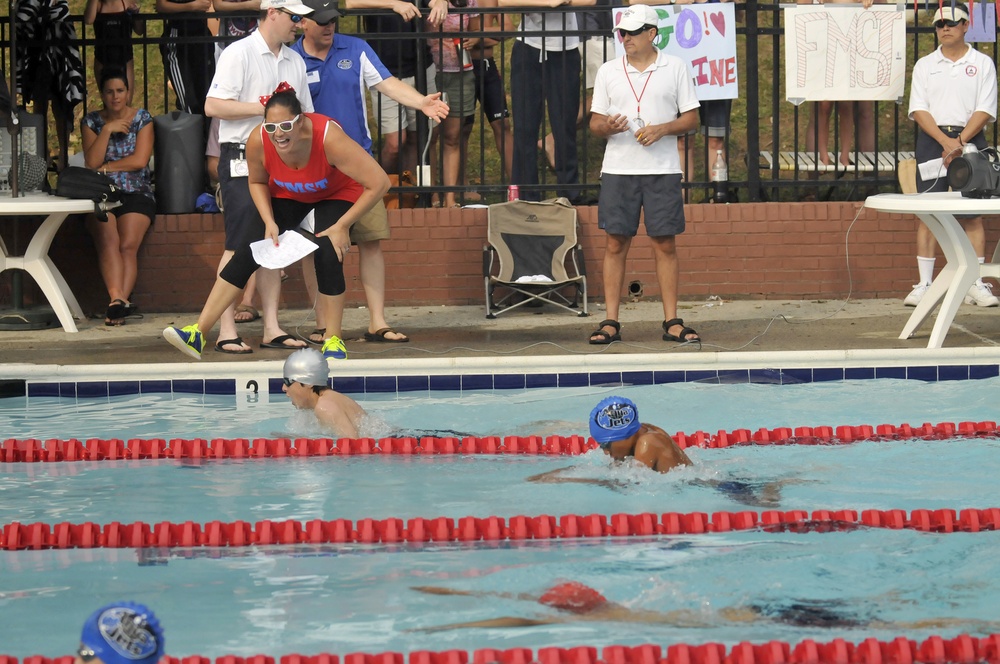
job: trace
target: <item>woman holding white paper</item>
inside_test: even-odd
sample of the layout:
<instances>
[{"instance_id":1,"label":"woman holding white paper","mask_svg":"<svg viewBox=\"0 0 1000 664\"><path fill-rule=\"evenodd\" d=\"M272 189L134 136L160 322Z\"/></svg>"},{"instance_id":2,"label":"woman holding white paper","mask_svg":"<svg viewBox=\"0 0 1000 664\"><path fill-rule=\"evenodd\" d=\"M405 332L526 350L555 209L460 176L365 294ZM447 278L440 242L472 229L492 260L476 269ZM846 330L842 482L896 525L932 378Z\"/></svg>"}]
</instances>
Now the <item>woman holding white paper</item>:
<instances>
[{"instance_id":1,"label":"woman holding white paper","mask_svg":"<svg viewBox=\"0 0 1000 664\"><path fill-rule=\"evenodd\" d=\"M332 299L343 295L345 288L342 260L350 247L349 228L379 201L389 188L389 180L377 162L328 117L314 113L303 113L293 90L284 82L265 103L265 121L252 132L246 146L250 192L265 225L265 240L278 244L281 231L293 231L308 212L315 211L316 269L320 298ZM221 272L197 322L184 328L168 327L163 333L165 339L183 352L199 359L204 345L203 332L211 329L227 306L239 296L251 274L259 267L249 245L239 249ZM347 355L343 342L334 335L325 340L322 353L329 359L344 359ZM261 348L289 348L281 337L261 344ZM329 330L335 327L327 321L318 321ZM317 307L320 312L332 311L332 306Z\"/></svg>"}]
</instances>

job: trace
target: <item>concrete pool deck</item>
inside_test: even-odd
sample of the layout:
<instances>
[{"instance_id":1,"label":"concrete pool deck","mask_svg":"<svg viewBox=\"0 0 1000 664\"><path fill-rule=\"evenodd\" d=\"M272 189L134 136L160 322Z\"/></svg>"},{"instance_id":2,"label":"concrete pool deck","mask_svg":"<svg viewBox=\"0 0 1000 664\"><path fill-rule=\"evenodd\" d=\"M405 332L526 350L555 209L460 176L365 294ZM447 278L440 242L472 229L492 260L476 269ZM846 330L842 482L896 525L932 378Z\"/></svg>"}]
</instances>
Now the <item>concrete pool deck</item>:
<instances>
[{"instance_id":1,"label":"concrete pool deck","mask_svg":"<svg viewBox=\"0 0 1000 664\"><path fill-rule=\"evenodd\" d=\"M925 348L933 321L926 322L910 340L897 338L912 309L904 307L900 299L847 301L766 301L762 300L682 302L678 313L704 338L701 347L661 341L661 305L655 301L624 302L621 313L623 341L606 347L587 344L588 335L603 318L603 304L592 304L590 317L582 318L551 308L521 309L488 321L483 306L421 306L388 308L387 318L412 338L408 344L364 342L361 337L367 326L367 309L349 308L345 315L345 338L350 356L343 368L351 375L383 375L436 371L451 373L480 371L499 373L543 368L550 371L723 368L975 364L1000 364L1000 310L962 305L941 350ZM153 374L198 377L271 373L278 375L287 351L259 349L262 321L241 324L238 331L255 348L252 355L236 356L213 351L217 332L208 334L208 344L201 363L186 357L164 342L160 331L167 325L183 326L195 320L196 314L165 314L146 312L120 328L106 327L100 317L80 322L78 334L67 334L60 328L30 331L0 331L0 379L101 376ZM307 310L283 310L280 318L288 334L306 334L314 327Z\"/></svg>"}]
</instances>

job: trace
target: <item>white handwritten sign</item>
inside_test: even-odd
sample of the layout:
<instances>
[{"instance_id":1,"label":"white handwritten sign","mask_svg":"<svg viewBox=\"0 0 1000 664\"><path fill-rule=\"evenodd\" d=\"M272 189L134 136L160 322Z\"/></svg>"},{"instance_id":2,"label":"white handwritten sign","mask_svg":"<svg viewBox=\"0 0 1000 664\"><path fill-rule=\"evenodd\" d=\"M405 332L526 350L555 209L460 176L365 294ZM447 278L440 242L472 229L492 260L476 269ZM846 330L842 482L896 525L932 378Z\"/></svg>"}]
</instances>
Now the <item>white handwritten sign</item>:
<instances>
[{"instance_id":1,"label":"white handwritten sign","mask_svg":"<svg viewBox=\"0 0 1000 664\"><path fill-rule=\"evenodd\" d=\"M841 100L897 100L904 95L906 39L905 12L896 8L876 9L831 5L806 5L785 8L786 84L786 99L796 104L806 101Z\"/></svg>"},{"instance_id":2,"label":"white handwritten sign","mask_svg":"<svg viewBox=\"0 0 1000 664\"><path fill-rule=\"evenodd\" d=\"M738 97L738 87L736 49L736 26L734 5L730 3L705 3L701 4L660 6L654 7L659 17L659 31L654 45L661 50L680 58L687 64L699 100L722 99L734 99ZM620 36L615 32L616 52L619 58L624 55ZM614 8L613 21L617 25L624 8Z\"/></svg>"}]
</instances>

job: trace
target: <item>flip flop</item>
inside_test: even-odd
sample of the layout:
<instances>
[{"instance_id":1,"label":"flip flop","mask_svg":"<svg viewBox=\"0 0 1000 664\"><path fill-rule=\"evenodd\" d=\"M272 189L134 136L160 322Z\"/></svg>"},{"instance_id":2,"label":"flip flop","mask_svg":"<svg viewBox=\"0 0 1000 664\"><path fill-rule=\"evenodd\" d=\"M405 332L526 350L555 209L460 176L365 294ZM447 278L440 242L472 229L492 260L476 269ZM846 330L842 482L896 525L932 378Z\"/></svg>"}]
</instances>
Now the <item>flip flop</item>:
<instances>
[{"instance_id":1,"label":"flip flop","mask_svg":"<svg viewBox=\"0 0 1000 664\"><path fill-rule=\"evenodd\" d=\"M373 333L371 332L365 332L364 339L367 342L392 343L404 343L409 342L409 338L406 335L395 330L390 327L386 327L380 329ZM399 339L393 339L387 338L387 335L392 333L399 334L403 334L403 338Z\"/></svg>"},{"instance_id":2,"label":"flip flop","mask_svg":"<svg viewBox=\"0 0 1000 664\"><path fill-rule=\"evenodd\" d=\"M280 335L267 342L262 341L260 344L260 348L265 349L273 349L296 350L307 347L308 346L291 345L285 344L286 341L301 341L290 335L284 334L285 335Z\"/></svg>"},{"instance_id":3,"label":"flip flop","mask_svg":"<svg viewBox=\"0 0 1000 664\"><path fill-rule=\"evenodd\" d=\"M239 337L225 340L218 340L215 346L215 350L220 353L241 355L245 354L249 354L253 352L252 348L242 348L244 341ZM240 346L239 350L229 350L224 347L228 345L233 345Z\"/></svg>"},{"instance_id":4,"label":"flip flop","mask_svg":"<svg viewBox=\"0 0 1000 664\"><path fill-rule=\"evenodd\" d=\"M591 333L589 341L590 345L608 345L617 341L621 341L620 331L621 327L619 321L608 319L601 322L596 330ZM614 334L610 334L603 330L604 327L611 327L615 330Z\"/></svg>"},{"instance_id":5,"label":"flip flop","mask_svg":"<svg viewBox=\"0 0 1000 664\"><path fill-rule=\"evenodd\" d=\"M234 315L238 317L234 318L236 323L246 323L255 321L260 318L259 312L254 307L247 305L238 305L235 309ZM251 318L245 318L241 319L237 316L242 313L250 314Z\"/></svg>"},{"instance_id":6,"label":"flip flop","mask_svg":"<svg viewBox=\"0 0 1000 664\"><path fill-rule=\"evenodd\" d=\"M111 327L125 325L125 319L128 314L127 303L120 299L114 299L106 310L105 325Z\"/></svg>"},{"instance_id":7,"label":"flip flop","mask_svg":"<svg viewBox=\"0 0 1000 664\"><path fill-rule=\"evenodd\" d=\"M675 318L668 321L664 321L662 325L664 331L663 340L681 343L701 343L700 335L693 329L686 326L683 320L679 318ZM681 335L674 335L669 333L669 329L677 324L682 327ZM692 333L696 337L692 339L685 338Z\"/></svg>"},{"instance_id":8,"label":"flip flop","mask_svg":"<svg viewBox=\"0 0 1000 664\"><path fill-rule=\"evenodd\" d=\"M311 332L310 332L304 340L313 345L322 346L325 342L325 328L316 328ZM318 336L319 340L312 338Z\"/></svg>"}]
</instances>

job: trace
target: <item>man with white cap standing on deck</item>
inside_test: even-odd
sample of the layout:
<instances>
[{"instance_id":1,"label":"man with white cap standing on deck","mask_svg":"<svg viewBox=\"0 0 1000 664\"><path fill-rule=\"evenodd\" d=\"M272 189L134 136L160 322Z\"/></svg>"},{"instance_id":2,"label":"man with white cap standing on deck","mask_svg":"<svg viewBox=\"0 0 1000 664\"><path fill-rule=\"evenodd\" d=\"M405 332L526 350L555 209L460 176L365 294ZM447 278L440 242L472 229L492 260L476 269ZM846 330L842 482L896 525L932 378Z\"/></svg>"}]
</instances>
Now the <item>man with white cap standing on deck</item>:
<instances>
[{"instance_id":1,"label":"man with white cap standing on deck","mask_svg":"<svg viewBox=\"0 0 1000 664\"><path fill-rule=\"evenodd\" d=\"M636 3L621 13L616 29L626 54L601 66L595 79L590 125L591 133L608 141L602 166L598 226L608 234L602 271L607 316L590 335L589 343L604 345L621 340L618 317L628 252L642 217L650 238L664 316L662 340L681 343L700 342L700 335L677 317L679 267L675 237L686 230L681 185L682 172L676 139L697 128L699 103L684 61L657 49L654 44L659 37L659 16L654 8Z\"/></svg>"},{"instance_id":2,"label":"man with white cap standing on deck","mask_svg":"<svg viewBox=\"0 0 1000 664\"><path fill-rule=\"evenodd\" d=\"M83 625L79 648L76 654L75 664L91 664L95 662L106 664L157 664L164 653L164 638L163 631L152 611L143 605L129 602L120 602L100 608L89 616Z\"/></svg>"},{"instance_id":3,"label":"man with white cap standing on deck","mask_svg":"<svg viewBox=\"0 0 1000 664\"><path fill-rule=\"evenodd\" d=\"M969 144L980 150L987 146L983 129L989 123L995 121L997 112L997 78L995 65L989 57L966 42L965 37L969 27L969 16L966 4L946 3L935 12L933 24L939 44L938 49L918 60L913 67L909 116L918 126L915 155L918 164L916 184L918 193L947 191L948 185L946 174L948 165ZM917 257L919 280L903 301L906 306L917 306L932 282L936 249L936 243L930 230L922 223L917 224ZM957 216L965 231L981 264L985 261L986 241L982 217ZM965 303L988 307L1000 306L1000 301L980 278L970 288L964 299ZM923 177L919 165L939 159L935 174Z\"/></svg>"},{"instance_id":4,"label":"man with white cap standing on deck","mask_svg":"<svg viewBox=\"0 0 1000 664\"><path fill-rule=\"evenodd\" d=\"M303 410L312 410L322 424L332 429L340 436L350 438L357 438L362 419L367 415L364 409L351 398L335 391L328 385L329 369L327 361L319 350L312 349L302 349L292 353L285 361L283 369L283 390L296 408Z\"/></svg>"}]
</instances>

